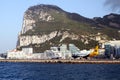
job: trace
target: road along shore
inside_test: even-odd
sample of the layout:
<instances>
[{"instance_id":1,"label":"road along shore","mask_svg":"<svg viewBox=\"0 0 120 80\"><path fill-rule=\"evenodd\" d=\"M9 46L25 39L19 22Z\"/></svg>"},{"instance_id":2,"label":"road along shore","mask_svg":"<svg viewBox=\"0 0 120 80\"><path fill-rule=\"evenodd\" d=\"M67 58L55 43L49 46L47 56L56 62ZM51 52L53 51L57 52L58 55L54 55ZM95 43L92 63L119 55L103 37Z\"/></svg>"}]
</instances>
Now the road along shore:
<instances>
[{"instance_id":1,"label":"road along shore","mask_svg":"<svg viewBox=\"0 0 120 80\"><path fill-rule=\"evenodd\" d=\"M77 64L75 63L80 64L120 64L120 60L63 60L59 59L45 60L38 60L24 59L1 59L0 62L33 62L46 63L64 63Z\"/></svg>"}]
</instances>

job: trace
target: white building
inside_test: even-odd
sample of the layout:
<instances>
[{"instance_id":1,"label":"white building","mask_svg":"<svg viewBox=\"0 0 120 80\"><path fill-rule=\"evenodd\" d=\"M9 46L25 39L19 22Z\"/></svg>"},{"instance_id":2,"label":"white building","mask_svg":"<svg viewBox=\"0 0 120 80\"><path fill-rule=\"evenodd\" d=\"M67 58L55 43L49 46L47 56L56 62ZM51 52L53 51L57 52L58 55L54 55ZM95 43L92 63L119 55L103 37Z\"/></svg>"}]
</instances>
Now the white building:
<instances>
[{"instance_id":1,"label":"white building","mask_svg":"<svg viewBox=\"0 0 120 80\"><path fill-rule=\"evenodd\" d=\"M20 50L13 49L15 50L8 51L7 55L7 59L28 59L32 58L33 49L31 48L22 48L21 52Z\"/></svg>"},{"instance_id":2,"label":"white building","mask_svg":"<svg viewBox=\"0 0 120 80\"><path fill-rule=\"evenodd\" d=\"M7 59L60 59L58 58L63 59L70 59L72 56L71 52L67 49L67 45L63 44L59 47L51 47L50 50L47 50L43 53L33 53L33 48L22 48L22 50L20 51L15 49L11 51L10 50L7 54Z\"/></svg>"},{"instance_id":3,"label":"white building","mask_svg":"<svg viewBox=\"0 0 120 80\"><path fill-rule=\"evenodd\" d=\"M113 41L109 41L105 43L105 45L108 44L112 46L120 46L120 40L117 40Z\"/></svg>"},{"instance_id":4,"label":"white building","mask_svg":"<svg viewBox=\"0 0 120 80\"><path fill-rule=\"evenodd\" d=\"M60 52L62 55L62 59L70 59L72 56L71 52L67 49L67 45L66 44L62 44L60 47Z\"/></svg>"}]
</instances>

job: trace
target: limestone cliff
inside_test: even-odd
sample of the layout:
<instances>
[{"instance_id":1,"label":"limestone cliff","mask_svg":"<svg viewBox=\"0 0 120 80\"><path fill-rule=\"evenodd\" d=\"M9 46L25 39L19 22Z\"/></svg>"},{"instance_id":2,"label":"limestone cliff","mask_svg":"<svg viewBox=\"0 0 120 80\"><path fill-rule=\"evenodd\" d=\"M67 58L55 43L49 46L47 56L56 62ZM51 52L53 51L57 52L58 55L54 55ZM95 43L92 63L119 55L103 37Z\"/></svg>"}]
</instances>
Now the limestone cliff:
<instances>
[{"instance_id":1,"label":"limestone cliff","mask_svg":"<svg viewBox=\"0 0 120 80\"><path fill-rule=\"evenodd\" d=\"M114 34L118 34L118 30L115 30L108 27L98 26L101 24L98 24L98 20L93 19L89 19L82 16L78 14L74 13L70 13L65 11L58 7L54 5L46 5L43 4L39 5L33 6L29 8L25 11L23 21L22 29L18 37L17 48L26 47L32 47L34 48L34 52L41 52L45 50L50 48L50 46L58 46L63 43L67 44L72 43L76 45L78 47L82 49L83 48L87 48L95 46L97 44L96 40L97 33L98 33L102 34L98 36L100 36L100 39L107 39L109 36L108 32L114 31ZM109 38L111 39L116 38L113 36ZM107 30L107 35L105 31L105 30ZM93 45L90 45L91 44Z\"/></svg>"}]
</instances>

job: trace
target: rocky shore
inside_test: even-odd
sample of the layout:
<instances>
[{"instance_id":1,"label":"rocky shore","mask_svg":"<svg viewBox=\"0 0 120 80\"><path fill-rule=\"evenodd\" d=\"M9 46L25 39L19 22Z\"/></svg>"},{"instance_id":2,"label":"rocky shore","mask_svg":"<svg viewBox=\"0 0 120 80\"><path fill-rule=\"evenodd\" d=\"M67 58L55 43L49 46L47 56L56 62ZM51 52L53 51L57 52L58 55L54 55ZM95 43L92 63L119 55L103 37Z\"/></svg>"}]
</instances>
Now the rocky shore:
<instances>
[{"instance_id":1,"label":"rocky shore","mask_svg":"<svg viewBox=\"0 0 120 80\"><path fill-rule=\"evenodd\" d=\"M32 62L45 63L64 63L77 64L120 64L120 60L61 60L57 59L49 60L28 60L30 59L26 60L22 60L14 59L15 60L11 59L1 59L0 62Z\"/></svg>"}]
</instances>

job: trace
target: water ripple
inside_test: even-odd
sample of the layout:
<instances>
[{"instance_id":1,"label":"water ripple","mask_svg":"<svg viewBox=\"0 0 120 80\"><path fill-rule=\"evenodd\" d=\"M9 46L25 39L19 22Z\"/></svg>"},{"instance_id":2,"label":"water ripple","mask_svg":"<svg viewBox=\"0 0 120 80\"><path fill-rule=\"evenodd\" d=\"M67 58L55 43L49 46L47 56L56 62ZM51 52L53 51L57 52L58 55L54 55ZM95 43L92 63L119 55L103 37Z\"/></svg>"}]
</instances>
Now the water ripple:
<instances>
[{"instance_id":1,"label":"water ripple","mask_svg":"<svg viewBox=\"0 0 120 80\"><path fill-rule=\"evenodd\" d=\"M0 63L0 80L120 80L120 65L118 64L53 64L37 63L2 63L4 62Z\"/></svg>"}]
</instances>

